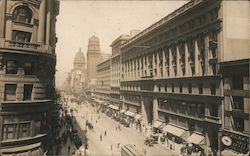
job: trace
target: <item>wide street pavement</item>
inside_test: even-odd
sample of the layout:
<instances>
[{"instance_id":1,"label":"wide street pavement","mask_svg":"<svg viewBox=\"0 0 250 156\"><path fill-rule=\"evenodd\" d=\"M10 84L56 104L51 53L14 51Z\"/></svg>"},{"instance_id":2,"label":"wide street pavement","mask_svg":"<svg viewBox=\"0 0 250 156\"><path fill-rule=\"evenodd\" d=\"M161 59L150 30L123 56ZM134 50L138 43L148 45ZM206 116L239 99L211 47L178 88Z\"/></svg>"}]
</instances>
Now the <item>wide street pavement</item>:
<instances>
[{"instance_id":1,"label":"wide street pavement","mask_svg":"<svg viewBox=\"0 0 250 156\"><path fill-rule=\"evenodd\" d=\"M121 145L131 144L136 145L137 149L141 152L147 155L157 156L170 155L177 155L170 151L164 147L158 144L157 144L152 147L145 146L144 143L145 136L144 136L132 128L125 127L122 125L120 125L121 131L117 130L116 128L119 124L119 123L102 113L96 113L95 108L91 107L85 100L80 106L75 103L68 102L69 109L74 109L73 116L75 116L76 120L80 126L83 131L85 128L86 119L93 124L93 130L88 130L87 135L88 139L89 147L88 151L89 155L98 156L102 156L121 155ZM102 140L100 140L100 135L102 135ZM104 135L106 130L106 136ZM98 118L99 115L99 120Z\"/></svg>"}]
</instances>

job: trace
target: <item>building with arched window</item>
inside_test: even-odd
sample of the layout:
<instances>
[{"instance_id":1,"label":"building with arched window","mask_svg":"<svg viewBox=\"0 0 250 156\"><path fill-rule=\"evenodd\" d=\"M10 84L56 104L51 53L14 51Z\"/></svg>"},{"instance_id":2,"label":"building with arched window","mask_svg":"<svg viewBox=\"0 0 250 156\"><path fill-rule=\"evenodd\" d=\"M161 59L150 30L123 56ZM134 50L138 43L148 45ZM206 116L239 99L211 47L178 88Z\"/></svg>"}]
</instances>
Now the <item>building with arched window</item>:
<instances>
[{"instance_id":1,"label":"building with arched window","mask_svg":"<svg viewBox=\"0 0 250 156\"><path fill-rule=\"evenodd\" d=\"M55 47L57 40L55 32L56 17L59 13L59 0L21 0L17 1L9 0L1 0L0 3L0 91L0 155L42 155L47 152L53 143L51 138L54 136L52 123L54 106L55 68L56 62Z\"/></svg>"}]
</instances>

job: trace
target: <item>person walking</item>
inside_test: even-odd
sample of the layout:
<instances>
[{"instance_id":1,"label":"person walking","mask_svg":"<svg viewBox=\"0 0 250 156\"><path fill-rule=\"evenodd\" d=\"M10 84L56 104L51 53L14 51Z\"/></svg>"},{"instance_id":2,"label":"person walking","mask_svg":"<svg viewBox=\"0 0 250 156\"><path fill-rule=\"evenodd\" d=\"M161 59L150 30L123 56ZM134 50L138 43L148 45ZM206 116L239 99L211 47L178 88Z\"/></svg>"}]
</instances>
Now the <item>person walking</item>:
<instances>
[{"instance_id":1,"label":"person walking","mask_svg":"<svg viewBox=\"0 0 250 156\"><path fill-rule=\"evenodd\" d=\"M100 134L100 141L102 141L102 134Z\"/></svg>"},{"instance_id":2,"label":"person walking","mask_svg":"<svg viewBox=\"0 0 250 156\"><path fill-rule=\"evenodd\" d=\"M106 130L105 129L104 135L106 136L107 132L106 134Z\"/></svg>"}]
</instances>

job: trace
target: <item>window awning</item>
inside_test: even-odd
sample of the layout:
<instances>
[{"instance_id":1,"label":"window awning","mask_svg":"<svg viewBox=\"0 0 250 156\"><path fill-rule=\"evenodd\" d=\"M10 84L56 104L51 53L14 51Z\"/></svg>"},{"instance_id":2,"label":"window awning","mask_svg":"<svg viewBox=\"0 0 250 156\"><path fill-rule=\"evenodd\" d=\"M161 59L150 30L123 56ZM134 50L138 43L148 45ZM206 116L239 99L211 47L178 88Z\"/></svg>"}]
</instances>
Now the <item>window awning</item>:
<instances>
[{"instance_id":1,"label":"window awning","mask_svg":"<svg viewBox=\"0 0 250 156\"><path fill-rule=\"evenodd\" d=\"M120 112L121 113L123 113L127 110L122 109Z\"/></svg>"},{"instance_id":2,"label":"window awning","mask_svg":"<svg viewBox=\"0 0 250 156\"><path fill-rule=\"evenodd\" d=\"M204 138L205 140L204 136L194 133L192 133L192 134L187 140L187 142L190 142L198 145L203 144L204 144Z\"/></svg>"},{"instance_id":3,"label":"window awning","mask_svg":"<svg viewBox=\"0 0 250 156\"><path fill-rule=\"evenodd\" d=\"M141 118L141 115L139 114L137 114L133 117L137 120Z\"/></svg>"},{"instance_id":4,"label":"window awning","mask_svg":"<svg viewBox=\"0 0 250 156\"><path fill-rule=\"evenodd\" d=\"M186 131L182 129L171 125L169 124L165 126L162 130L162 131L166 133L167 132L172 134L178 137L181 137L185 132Z\"/></svg>"},{"instance_id":5,"label":"window awning","mask_svg":"<svg viewBox=\"0 0 250 156\"><path fill-rule=\"evenodd\" d=\"M235 151L228 149L226 149L222 151L221 154L223 156L237 156L240 154Z\"/></svg>"},{"instance_id":6,"label":"window awning","mask_svg":"<svg viewBox=\"0 0 250 156\"><path fill-rule=\"evenodd\" d=\"M114 105L109 105L109 107L115 110L119 110L119 107Z\"/></svg>"},{"instance_id":7,"label":"window awning","mask_svg":"<svg viewBox=\"0 0 250 156\"><path fill-rule=\"evenodd\" d=\"M153 127L156 128L158 128L164 123L160 121L155 120L157 121L154 121Z\"/></svg>"},{"instance_id":8,"label":"window awning","mask_svg":"<svg viewBox=\"0 0 250 156\"><path fill-rule=\"evenodd\" d=\"M135 115L135 113L128 111L127 112L126 110L125 115L131 116L129 117L134 117Z\"/></svg>"}]
</instances>

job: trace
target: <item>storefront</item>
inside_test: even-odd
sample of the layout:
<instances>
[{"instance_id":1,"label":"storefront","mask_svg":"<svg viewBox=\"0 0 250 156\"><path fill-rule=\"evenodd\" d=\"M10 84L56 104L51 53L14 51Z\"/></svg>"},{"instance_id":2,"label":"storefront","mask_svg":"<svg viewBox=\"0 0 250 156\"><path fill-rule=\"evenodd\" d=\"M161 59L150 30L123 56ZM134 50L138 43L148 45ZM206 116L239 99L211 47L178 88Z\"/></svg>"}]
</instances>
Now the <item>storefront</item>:
<instances>
[{"instance_id":1,"label":"storefront","mask_svg":"<svg viewBox=\"0 0 250 156\"><path fill-rule=\"evenodd\" d=\"M156 133L162 133L162 129L166 126L165 123L164 123L160 121L156 120L155 122L154 120L153 127L153 132Z\"/></svg>"},{"instance_id":2,"label":"storefront","mask_svg":"<svg viewBox=\"0 0 250 156\"><path fill-rule=\"evenodd\" d=\"M119 107L111 104L109 106L112 116L114 119L118 119Z\"/></svg>"},{"instance_id":3,"label":"storefront","mask_svg":"<svg viewBox=\"0 0 250 156\"><path fill-rule=\"evenodd\" d=\"M194 147L199 149L200 151L204 152L205 144L205 137L202 135L196 133L192 133L188 139L187 138L187 143L192 143Z\"/></svg>"},{"instance_id":4,"label":"storefront","mask_svg":"<svg viewBox=\"0 0 250 156\"><path fill-rule=\"evenodd\" d=\"M167 125L164 127L163 126L162 132L166 134L167 138L168 139L174 141L176 143L180 144L184 142L185 142L186 136L187 134L185 130L175 126L169 124Z\"/></svg>"},{"instance_id":5,"label":"storefront","mask_svg":"<svg viewBox=\"0 0 250 156\"><path fill-rule=\"evenodd\" d=\"M249 140L249 136L242 135L226 131L223 131L221 140L222 144L222 150L221 154L224 155L229 155L227 154L234 155L241 154L245 154L249 153L249 146L250 142Z\"/></svg>"},{"instance_id":6,"label":"storefront","mask_svg":"<svg viewBox=\"0 0 250 156\"><path fill-rule=\"evenodd\" d=\"M135 119L136 118L134 118L136 114L135 113L130 111L126 111L124 114L126 115L126 119L128 120L130 127L133 122L134 124Z\"/></svg>"}]
</instances>

